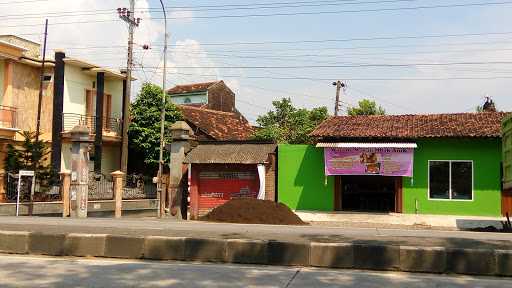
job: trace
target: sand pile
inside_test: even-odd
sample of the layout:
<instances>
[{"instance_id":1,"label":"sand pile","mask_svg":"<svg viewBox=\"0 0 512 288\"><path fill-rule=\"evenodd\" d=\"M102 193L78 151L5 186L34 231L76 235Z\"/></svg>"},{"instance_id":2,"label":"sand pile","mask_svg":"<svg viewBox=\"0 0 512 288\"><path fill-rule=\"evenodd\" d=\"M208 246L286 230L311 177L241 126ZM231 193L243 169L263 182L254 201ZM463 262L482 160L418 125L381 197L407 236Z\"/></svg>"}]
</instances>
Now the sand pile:
<instances>
[{"instance_id":1,"label":"sand pile","mask_svg":"<svg viewBox=\"0 0 512 288\"><path fill-rule=\"evenodd\" d=\"M244 198L240 199L233 199L214 209L208 214L200 218L201 221L238 223L251 224L295 225L306 225L292 210L282 203L276 203L272 201L252 199L253 198Z\"/></svg>"}]
</instances>

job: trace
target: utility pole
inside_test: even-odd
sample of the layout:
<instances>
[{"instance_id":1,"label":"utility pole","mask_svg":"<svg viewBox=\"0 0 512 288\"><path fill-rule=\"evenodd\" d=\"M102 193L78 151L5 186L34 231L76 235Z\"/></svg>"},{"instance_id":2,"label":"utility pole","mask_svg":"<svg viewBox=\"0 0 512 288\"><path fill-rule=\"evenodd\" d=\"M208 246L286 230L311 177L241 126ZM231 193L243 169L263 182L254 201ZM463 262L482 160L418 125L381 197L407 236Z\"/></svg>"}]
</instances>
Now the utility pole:
<instances>
[{"instance_id":1,"label":"utility pole","mask_svg":"<svg viewBox=\"0 0 512 288\"><path fill-rule=\"evenodd\" d=\"M130 8L118 8L117 10L119 17L129 25L128 54L127 60L126 83L126 97L124 97L124 101L123 105L124 109L123 114L122 137L121 160L121 170L126 176L127 171L128 157L128 130L130 119L130 106L132 73L133 55L133 40L134 28L139 26L140 18L134 18L134 12L135 0L130 0Z\"/></svg>"},{"instance_id":2,"label":"utility pole","mask_svg":"<svg viewBox=\"0 0 512 288\"><path fill-rule=\"evenodd\" d=\"M161 199L166 199L163 194L165 190L163 187L163 163L164 165L163 155L165 144L165 140L164 135L165 129L166 97L167 97L166 90L166 71L167 47L168 36L167 31L167 20L165 7L162 1L163 0L159 0L162 7L164 16L164 47L163 62L162 97L161 117L160 145L159 158L158 181L158 185L157 189ZM165 210L164 211L160 211L159 216L162 217L164 216ZM169 203L171 203L171 199L169 197ZM165 202L164 205L163 207L165 207Z\"/></svg>"},{"instance_id":3,"label":"utility pole","mask_svg":"<svg viewBox=\"0 0 512 288\"><path fill-rule=\"evenodd\" d=\"M45 21L44 41L42 55L42 60L40 76L40 83L38 99L37 121L36 124L36 139L35 137L36 144L39 140L40 129L41 115L42 104L43 90L44 86L43 85L44 81L45 59L47 42L48 20L47 18Z\"/></svg>"},{"instance_id":4,"label":"utility pole","mask_svg":"<svg viewBox=\"0 0 512 288\"><path fill-rule=\"evenodd\" d=\"M345 85L342 81L338 80L338 81L332 83L333 86L336 86L336 94L335 107L334 112L335 110L335 116L339 116L340 102L340 97L341 89L345 87Z\"/></svg>"}]
</instances>

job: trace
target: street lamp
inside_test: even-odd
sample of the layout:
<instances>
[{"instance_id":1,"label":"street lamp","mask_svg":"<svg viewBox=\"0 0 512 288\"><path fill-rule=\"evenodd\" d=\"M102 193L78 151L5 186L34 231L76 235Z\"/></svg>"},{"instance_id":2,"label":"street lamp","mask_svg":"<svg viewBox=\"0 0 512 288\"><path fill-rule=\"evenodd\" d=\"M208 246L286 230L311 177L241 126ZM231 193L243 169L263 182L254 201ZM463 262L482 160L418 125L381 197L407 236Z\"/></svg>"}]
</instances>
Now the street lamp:
<instances>
[{"instance_id":1,"label":"street lamp","mask_svg":"<svg viewBox=\"0 0 512 288\"><path fill-rule=\"evenodd\" d=\"M158 190L160 194L160 201L165 201L165 198L163 194L163 178L162 180L163 172L163 153L165 142L164 138L165 126L165 122L166 90L166 69L167 47L167 40L168 36L167 31L167 19L166 14L165 7L162 0L160 0L164 16L164 40L163 69L162 98L161 115L160 148L159 159L158 182ZM160 212L159 216L162 217L162 213L165 213L165 209ZM165 207L165 203L160 203L160 207Z\"/></svg>"}]
</instances>

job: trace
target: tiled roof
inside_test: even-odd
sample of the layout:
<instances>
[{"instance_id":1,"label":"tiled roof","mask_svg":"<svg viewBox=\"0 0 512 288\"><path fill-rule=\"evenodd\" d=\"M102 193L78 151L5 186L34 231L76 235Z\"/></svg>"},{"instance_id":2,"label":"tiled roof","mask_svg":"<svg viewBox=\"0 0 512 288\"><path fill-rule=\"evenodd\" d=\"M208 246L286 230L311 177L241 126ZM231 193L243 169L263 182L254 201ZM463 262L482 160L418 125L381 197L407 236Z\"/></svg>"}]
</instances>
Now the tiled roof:
<instances>
[{"instance_id":1,"label":"tiled roof","mask_svg":"<svg viewBox=\"0 0 512 288\"><path fill-rule=\"evenodd\" d=\"M212 82L208 82L191 84L182 85L178 85L172 88L167 91L168 94L174 94L187 93L194 92L205 91L210 87L215 84L219 83L221 81L216 81Z\"/></svg>"},{"instance_id":2,"label":"tiled roof","mask_svg":"<svg viewBox=\"0 0 512 288\"><path fill-rule=\"evenodd\" d=\"M503 112L483 112L481 113L430 114L428 115L401 115L347 116L331 117L320 124L310 135L314 137L333 138L417 138L440 137L500 137L501 133L501 121L508 114Z\"/></svg>"},{"instance_id":3,"label":"tiled roof","mask_svg":"<svg viewBox=\"0 0 512 288\"><path fill-rule=\"evenodd\" d=\"M178 105L181 110L186 121L190 123L212 138L219 141L240 140L246 140L250 138L254 130L247 120L235 113L212 110L190 106Z\"/></svg>"},{"instance_id":4,"label":"tiled roof","mask_svg":"<svg viewBox=\"0 0 512 288\"><path fill-rule=\"evenodd\" d=\"M185 163L200 164L258 164L265 163L268 159L268 154L274 152L277 146L276 144L263 144L241 143L209 143L207 144L200 144L189 153L184 161Z\"/></svg>"}]
</instances>

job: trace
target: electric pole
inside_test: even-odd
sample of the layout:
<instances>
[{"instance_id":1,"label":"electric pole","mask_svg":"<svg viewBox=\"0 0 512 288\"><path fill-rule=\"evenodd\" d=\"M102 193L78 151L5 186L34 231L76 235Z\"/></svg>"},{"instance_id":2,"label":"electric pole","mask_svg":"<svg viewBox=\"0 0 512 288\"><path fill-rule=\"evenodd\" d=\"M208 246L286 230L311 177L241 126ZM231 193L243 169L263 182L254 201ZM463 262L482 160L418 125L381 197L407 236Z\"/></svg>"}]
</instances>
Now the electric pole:
<instances>
[{"instance_id":1,"label":"electric pole","mask_svg":"<svg viewBox=\"0 0 512 288\"><path fill-rule=\"evenodd\" d=\"M36 139L35 137L36 144L39 140L40 128L41 116L42 102L44 85L43 87L44 80L45 60L46 49L47 43L48 20L49 19L46 19L45 24L44 41L42 55L42 59L40 77L40 83L38 99L37 121L36 124Z\"/></svg>"},{"instance_id":2,"label":"electric pole","mask_svg":"<svg viewBox=\"0 0 512 288\"><path fill-rule=\"evenodd\" d=\"M335 111L335 116L339 116L340 102L340 97L341 89L345 87L345 85L342 81L338 80L338 81L332 83L334 87L335 85L336 87L336 95L335 106L334 113Z\"/></svg>"},{"instance_id":3,"label":"electric pole","mask_svg":"<svg viewBox=\"0 0 512 288\"><path fill-rule=\"evenodd\" d=\"M133 52L133 40L134 28L139 26L140 18L134 18L134 12L135 0L130 0L130 8L118 8L117 10L119 17L129 25L128 54L127 60L126 79L126 97L124 97L124 101L123 105L124 109L123 114L122 137L121 160L121 170L126 176L127 171L128 157L128 130L130 119L130 109L131 87L132 76Z\"/></svg>"},{"instance_id":4,"label":"electric pole","mask_svg":"<svg viewBox=\"0 0 512 288\"><path fill-rule=\"evenodd\" d=\"M163 194L165 190L163 188L163 165L164 163L163 156L165 144L165 138L164 136L165 128L166 96L167 98L166 90L166 86L167 46L168 37L167 30L167 19L165 7L162 1L163 0L159 0L162 7L164 18L164 35L163 68L162 91L161 123L160 136L159 166L158 173L158 182L157 189L160 196L161 201L167 198ZM163 218L165 211L163 208L163 212L161 209L159 216ZM162 202L160 206L165 208L165 201L162 206ZM171 203L171 200L169 196L169 203ZM168 182L170 184L170 176ZM171 206L171 204L168 205Z\"/></svg>"}]
</instances>

